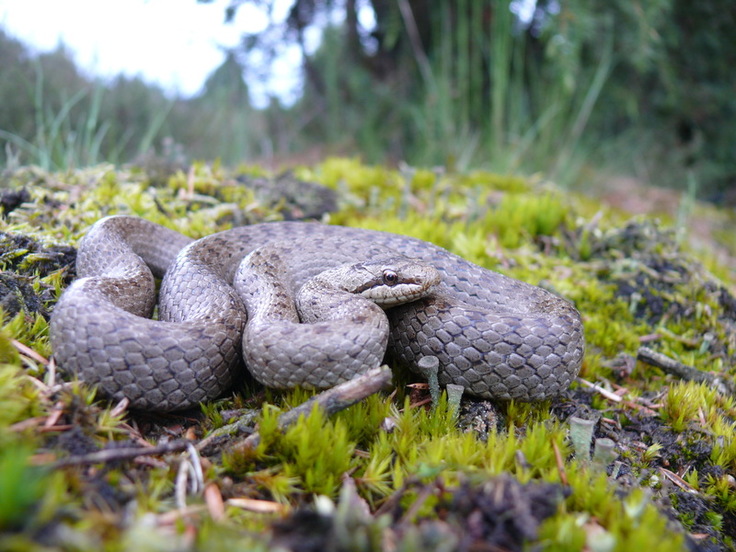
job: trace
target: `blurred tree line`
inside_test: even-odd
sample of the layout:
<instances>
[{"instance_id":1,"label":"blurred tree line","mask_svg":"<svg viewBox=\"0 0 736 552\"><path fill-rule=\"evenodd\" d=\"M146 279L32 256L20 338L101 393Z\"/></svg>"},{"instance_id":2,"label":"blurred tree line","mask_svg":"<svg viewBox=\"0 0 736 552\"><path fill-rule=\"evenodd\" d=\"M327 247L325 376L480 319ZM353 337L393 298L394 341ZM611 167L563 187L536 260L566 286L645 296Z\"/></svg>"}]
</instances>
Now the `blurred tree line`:
<instances>
[{"instance_id":1,"label":"blurred tree line","mask_svg":"<svg viewBox=\"0 0 736 552\"><path fill-rule=\"evenodd\" d=\"M243 52L276 52L285 40L302 47L306 82L301 108L313 113L305 130L311 136L328 143L352 141L357 150L370 157L444 164L489 164L502 170L540 171L564 181L574 180L588 163L634 173L656 184L684 187L693 180L703 194L736 192L736 73L731 69L736 61L736 3L719 0L511 0L292 0L288 17L256 35L244 37ZM344 23L325 32L322 47L311 57L306 50L305 31L337 9L344 13ZM361 24L359 13L367 8L374 14L375 24L369 28ZM226 15L232 17L244 0L235 0ZM266 11L273 9L274 0L258 1Z\"/></svg>"},{"instance_id":2,"label":"blurred tree line","mask_svg":"<svg viewBox=\"0 0 736 552\"><path fill-rule=\"evenodd\" d=\"M603 167L631 173L656 184L685 187L689 179L704 194L726 193L736 187L736 126L732 123L736 104L736 78L731 68L736 60L736 3L719 0L647 0L292 0L286 20L275 20L261 33L243 37L242 47L229 53L225 62L211 76L200 97L170 100L159 90L136 79L119 78L103 86L80 74L63 49L33 57L14 40L0 34L0 129L37 145L57 120L65 139L83 134L97 157L123 162L160 147L165 136L190 158L219 158L228 163L255 159L282 158L318 146L322 153L358 153L370 161L444 165L451 169L481 166L501 171L541 172L567 184L588 176L587 167ZM275 98L265 110L250 108L246 83L265 74L285 44L297 45L303 53L304 88L298 103L285 109ZM254 4L271 15L276 0L233 0L225 15L232 18L244 3ZM321 45L312 53L306 36L316 28L321 32Z\"/></svg>"},{"instance_id":3,"label":"blurred tree line","mask_svg":"<svg viewBox=\"0 0 736 552\"><path fill-rule=\"evenodd\" d=\"M84 165L106 161L117 163L144 161L153 157L176 164L184 164L187 158L221 159L233 164L258 154L262 117L251 108L241 66L233 54L228 54L223 64L210 75L199 95L190 99L168 98L159 87L151 85L136 77L119 76L107 82L84 74L76 67L71 53L62 45L52 52L36 54L0 29L0 142L4 147L1 153L4 163L34 163L50 169Z\"/></svg>"}]
</instances>

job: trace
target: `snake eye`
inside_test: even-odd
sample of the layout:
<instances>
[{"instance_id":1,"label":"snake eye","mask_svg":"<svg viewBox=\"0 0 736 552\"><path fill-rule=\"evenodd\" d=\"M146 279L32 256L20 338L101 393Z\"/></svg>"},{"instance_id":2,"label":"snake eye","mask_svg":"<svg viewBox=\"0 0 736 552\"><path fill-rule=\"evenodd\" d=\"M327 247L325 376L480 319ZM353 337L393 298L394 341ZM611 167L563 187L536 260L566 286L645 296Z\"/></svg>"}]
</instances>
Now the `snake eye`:
<instances>
[{"instance_id":1,"label":"snake eye","mask_svg":"<svg viewBox=\"0 0 736 552\"><path fill-rule=\"evenodd\" d=\"M384 270L383 275L383 281L386 285L391 286L395 285L398 281L398 275L394 272L390 270Z\"/></svg>"}]
</instances>

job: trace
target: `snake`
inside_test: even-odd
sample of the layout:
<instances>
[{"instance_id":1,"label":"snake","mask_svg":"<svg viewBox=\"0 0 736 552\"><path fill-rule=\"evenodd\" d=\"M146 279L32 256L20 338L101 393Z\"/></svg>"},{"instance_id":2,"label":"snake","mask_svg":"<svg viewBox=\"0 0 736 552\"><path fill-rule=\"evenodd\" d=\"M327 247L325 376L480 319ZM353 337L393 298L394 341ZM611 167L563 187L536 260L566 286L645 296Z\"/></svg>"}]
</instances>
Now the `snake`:
<instances>
[{"instance_id":1,"label":"snake","mask_svg":"<svg viewBox=\"0 0 736 552\"><path fill-rule=\"evenodd\" d=\"M222 231L196 240L148 220L134 216L116 215L94 222L80 242L76 261L77 279L61 294L50 319L50 341L56 365L114 400L128 399L133 409L157 411L181 410L221 396L230 389L244 366L263 384L276 388L302 386L322 389L350 379L387 359L416 371L425 356L438 359L438 383L461 385L467 394L486 399L534 401L553 398L567 389L581 368L585 343L581 315L570 301L549 291L477 265L430 242L390 232L312 222L266 222ZM352 278L357 280L346 287L334 286Z\"/></svg>"}]
</instances>

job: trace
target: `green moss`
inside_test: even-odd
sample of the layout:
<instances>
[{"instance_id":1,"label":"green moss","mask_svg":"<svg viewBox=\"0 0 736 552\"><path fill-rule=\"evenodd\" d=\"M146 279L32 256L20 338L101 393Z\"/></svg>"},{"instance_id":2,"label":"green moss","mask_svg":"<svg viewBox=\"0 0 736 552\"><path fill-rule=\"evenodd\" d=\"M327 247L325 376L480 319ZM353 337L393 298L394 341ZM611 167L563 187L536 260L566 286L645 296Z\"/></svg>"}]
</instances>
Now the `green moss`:
<instances>
[{"instance_id":1,"label":"green moss","mask_svg":"<svg viewBox=\"0 0 736 552\"><path fill-rule=\"evenodd\" d=\"M315 408L309 416L300 418L298 422L288 429L283 438L272 453L289 466L291 473L299 477L303 488L307 492L332 496L336 495L342 474L349 470L355 445L350 441L346 425L339 420L332 421L326 420L321 410Z\"/></svg>"},{"instance_id":2,"label":"green moss","mask_svg":"<svg viewBox=\"0 0 736 552\"><path fill-rule=\"evenodd\" d=\"M31 426L26 430L14 429L13 425L38 415L41 410L38 387L34 386L32 381L23 371L17 361L13 363L0 363L0 403L2 407L0 411L0 450L16 445L26 439L30 444L35 444L34 434ZM0 345L3 339L0 333Z\"/></svg>"},{"instance_id":3,"label":"green moss","mask_svg":"<svg viewBox=\"0 0 736 552\"><path fill-rule=\"evenodd\" d=\"M257 427L262 438L258 448L208 451L206 477L220 487L224 496L274 500L295 509L311 505L316 494L347 501L344 480L347 473L372 513L397 498L396 511L413 513L396 540L408 549L427 538L420 524L443 521L440 513L464 482L479 486L499 473L524 482L564 483L569 493L557 512L543 523L535 546L551 549L683 549L682 529L674 531L656 505L669 492L655 471L660 465L681 474L712 506L703 516L682 519L696 527L703 523L722 533L736 507L731 483L736 466L735 403L703 385L674 382L657 369L638 363L629 374L611 367L620 353L634 357L643 336L657 336L654 346L663 353L703 370L734 376L736 345L730 325L728 282L718 283L684 252L672 235L648 220L629 221L592 201L514 177L481 172L450 174L437 170L365 166L358 159L329 159L319 165L295 170L297 177L321 182L341 192L341 208L329 221L396 232L431 241L474 262L552 290L572 300L583 315L587 345L581 377L605 385L627 387L626 401L655 405L662 433L640 433L645 447L634 447L622 436L618 460L630 475L616 480L575 460L562 422L571 405L600 412L614 432L616 423L642 425L625 402L616 404L582 388L562 407L555 401L536 404L510 403L503 407L503 429L484 438L460 431L444 393L435 409L413 406L402 389L394 396L377 394L329 419L316 410L285 432L277 427L278 414L308 399L308 392L266 393ZM196 237L221 230L238 221L279 219L278 207L263 204L234 180L234 174L269 176L258 167L241 167L234 173L220 166L200 163L154 187L145 173L103 166L53 175L31 171L33 203L12 213L12 224L0 221L0 229L32 235L46 243L76 243L90 224L102 216L119 213L139 215ZM12 338L48 357L47 321L42 315L24 313L6 321L0 333L0 450L20 451L8 471L26 479L38 473L25 460L32 450L59 456L70 454L53 433L37 429L57 405L64 410L58 425L75 426L98 447L135 436L133 424L152 440L167 432L179 437L191 424L202 434L226 423L224 409L252 402L248 397L205 404L201 416L149 420L113 415L109 407L100 409L93 391L57 373L64 386L49 392L42 385L49 374L44 365L18 353ZM42 478L40 487L12 490L20 510L41 530L59 525L78 538L76 548L137 547L164 531L149 524L159 512L173 513L177 454L146 463L121 462L92 470L70 468ZM194 533L199 548L267 547L265 534L273 518L227 506L223 522L210 521L205 508L178 522L171 534ZM35 292L46 291L49 308L65 284L62 272L33 276L41 257L25 251L2 260L26 262ZM133 499L119 499L126 514L101 511L89 497L100 495L93 485L104 483L104 491ZM372 535L396 529L397 518L366 516L360 530ZM188 496L189 503L201 508L201 497ZM709 269L728 275L709 260Z\"/></svg>"},{"instance_id":4,"label":"green moss","mask_svg":"<svg viewBox=\"0 0 736 552\"><path fill-rule=\"evenodd\" d=\"M711 459L714 464L721 466L730 471L736 471L736 423L732 419L728 419L718 416L714 421L711 426L715 439L711 455Z\"/></svg>"},{"instance_id":5,"label":"green moss","mask_svg":"<svg viewBox=\"0 0 736 552\"><path fill-rule=\"evenodd\" d=\"M20 366L20 355L12 340L16 338L12 337L15 334L3 325L0 329L0 365L7 365ZM4 315L1 310L0 313L1 319L4 320Z\"/></svg>"},{"instance_id":6,"label":"green moss","mask_svg":"<svg viewBox=\"0 0 736 552\"><path fill-rule=\"evenodd\" d=\"M496 236L503 247L509 249L513 249L542 236L552 236L565 225L569 212L569 205L565 204L559 195L544 191L541 195L511 194L504 195L499 204L481 223L487 233Z\"/></svg>"},{"instance_id":7,"label":"green moss","mask_svg":"<svg viewBox=\"0 0 736 552\"><path fill-rule=\"evenodd\" d=\"M519 194L530 192L532 187L529 181L521 177L510 175L503 175L481 171L474 171L464 175L457 175L456 186L461 188L478 187L504 192Z\"/></svg>"},{"instance_id":8,"label":"green moss","mask_svg":"<svg viewBox=\"0 0 736 552\"><path fill-rule=\"evenodd\" d=\"M709 391L704 385L691 382L682 382L674 384L670 387L664 399L660 415L669 425L674 430L678 432L682 432L692 423L696 423L698 414L704 401L704 396Z\"/></svg>"},{"instance_id":9,"label":"green moss","mask_svg":"<svg viewBox=\"0 0 736 552\"><path fill-rule=\"evenodd\" d=\"M717 501L724 511L733 515L736 511L736 493L733 492L733 480L731 476L725 475L718 477L710 475L705 480L704 490L706 494L713 497ZM694 477L697 478L697 471Z\"/></svg>"},{"instance_id":10,"label":"green moss","mask_svg":"<svg viewBox=\"0 0 736 552\"><path fill-rule=\"evenodd\" d=\"M30 511L43 495L45 482L41 469L30 467L27 462L31 452L30 447L26 446L3 448L0 452L0 532L16 529L29 523L31 516Z\"/></svg>"}]
</instances>

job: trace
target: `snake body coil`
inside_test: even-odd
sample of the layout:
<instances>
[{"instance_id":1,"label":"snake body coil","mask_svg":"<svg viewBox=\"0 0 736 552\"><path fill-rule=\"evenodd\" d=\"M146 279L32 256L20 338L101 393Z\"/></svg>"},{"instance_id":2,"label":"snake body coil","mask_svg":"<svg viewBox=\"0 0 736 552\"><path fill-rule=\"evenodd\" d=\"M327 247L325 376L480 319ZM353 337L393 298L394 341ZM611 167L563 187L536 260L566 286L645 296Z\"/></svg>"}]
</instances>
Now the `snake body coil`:
<instances>
[{"instance_id":1,"label":"snake body coil","mask_svg":"<svg viewBox=\"0 0 736 552\"><path fill-rule=\"evenodd\" d=\"M261 347L254 362L243 333L247 317L242 299L254 314L262 293L249 291L253 273L237 273L242 260L251 252L277 243L282 285L292 295L321 273L351 263L379 260L389 254L418 259L438 272L440 281L427 296L386 310L389 322L388 351L394 359L413 368L423 356L436 356L440 362L440 384L457 383L476 396L500 399L538 400L551 397L566 389L581 367L584 343L581 316L571 304L547 291L479 267L437 246L410 237L363 229L294 222L266 223L225 231L196 241L137 217L115 216L95 223L80 245L77 263L79 278L65 292L55 307L51 322L51 341L57 363L114 399L129 398L133 407L151 410L171 410L189 407L205 399L217 397L230 387L241 358L241 340L245 345L244 357L250 370L258 362L257 378L277 388L304 383L318 387L332 385L355 372L368 369L383 355L380 347L366 361L367 346L344 334L338 335L334 351L347 354L349 368L345 374L333 374L328 363L315 361L310 350L327 339L321 322L305 325L297 335L286 329L272 345L289 340L297 372L312 373L312 368L327 370L312 380L305 380L264 345L269 335L269 320L260 322L260 334L251 340ZM155 277L162 277L158 321L148 319L155 305ZM375 325L383 315L373 305L369 318ZM313 298L316 307L323 301Z\"/></svg>"}]
</instances>

